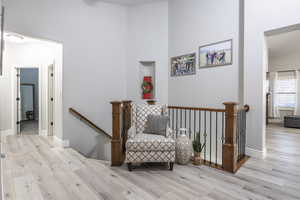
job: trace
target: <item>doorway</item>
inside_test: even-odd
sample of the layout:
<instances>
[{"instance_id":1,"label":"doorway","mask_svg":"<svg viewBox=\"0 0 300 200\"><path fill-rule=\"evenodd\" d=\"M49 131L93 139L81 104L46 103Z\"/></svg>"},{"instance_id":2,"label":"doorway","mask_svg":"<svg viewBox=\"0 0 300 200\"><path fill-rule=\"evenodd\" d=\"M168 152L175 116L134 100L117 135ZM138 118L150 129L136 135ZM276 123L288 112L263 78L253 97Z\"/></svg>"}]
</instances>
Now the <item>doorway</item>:
<instances>
[{"instance_id":1,"label":"doorway","mask_svg":"<svg viewBox=\"0 0 300 200\"><path fill-rule=\"evenodd\" d=\"M26 68L17 68L16 73L17 81L16 79L17 99L16 97L17 105L17 110L16 108L17 114L17 135L38 135L40 132L41 116L40 89L40 85L41 85L40 81L39 68L31 67Z\"/></svg>"},{"instance_id":2,"label":"doorway","mask_svg":"<svg viewBox=\"0 0 300 200\"><path fill-rule=\"evenodd\" d=\"M38 134L44 136L52 136L62 138L62 72L63 50L63 45L57 42L43 39L39 39L26 36L11 32L5 32L4 36L5 44L4 56L5 58L4 66L6 70L5 77L1 82L8 87L3 88L4 99L7 104L6 108L2 107L8 114L5 124L8 128L7 134ZM23 81L23 74L31 70L31 78L35 72L35 83L28 81Z\"/></svg>"},{"instance_id":3,"label":"doorway","mask_svg":"<svg viewBox=\"0 0 300 200\"><path fill-rule=\"evenodd\" d=\"M266 40L268 51L268 67L266 75L266 120L266 144L268 157L278 156L278 153L285 155L285 159L291 161L295 160L295 155L299 155L300 133L300 61L299 57L300 53L300 49L299 45L300 39L300 29L296 30L287 30L285 31L276 31L266 35Z\"/></svg>"}]
</instances>

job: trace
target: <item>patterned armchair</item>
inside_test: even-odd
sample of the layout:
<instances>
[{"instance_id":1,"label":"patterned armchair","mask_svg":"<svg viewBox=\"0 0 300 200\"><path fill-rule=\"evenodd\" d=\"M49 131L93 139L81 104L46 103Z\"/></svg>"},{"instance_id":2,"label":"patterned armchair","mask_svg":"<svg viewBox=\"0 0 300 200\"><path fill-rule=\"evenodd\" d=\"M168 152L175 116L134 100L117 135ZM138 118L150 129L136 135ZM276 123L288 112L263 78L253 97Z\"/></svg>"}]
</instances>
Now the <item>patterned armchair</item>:
<instances>
[{"instance_id":1,"label":"patterned armchair","mask_svg":"<svg viewBox=\"0 0 300 200\"><path fill-rule=\"evenodd\" d=\"M172 131L169 127L167 130L166 137L161 135L147 134L143 133L148 114L159 115L167 115L167 106L151 105L132 105L132 122L131 127L128 132L128 139L126 143L126 161L125 161L128 165L128 170L131 171L132 169L132 163L154 162L155 163L161 162L165 162L169 164L169 169L173 171L173 167L175 160L175 141L173 138Z\"/></svg>"}]
</instances>

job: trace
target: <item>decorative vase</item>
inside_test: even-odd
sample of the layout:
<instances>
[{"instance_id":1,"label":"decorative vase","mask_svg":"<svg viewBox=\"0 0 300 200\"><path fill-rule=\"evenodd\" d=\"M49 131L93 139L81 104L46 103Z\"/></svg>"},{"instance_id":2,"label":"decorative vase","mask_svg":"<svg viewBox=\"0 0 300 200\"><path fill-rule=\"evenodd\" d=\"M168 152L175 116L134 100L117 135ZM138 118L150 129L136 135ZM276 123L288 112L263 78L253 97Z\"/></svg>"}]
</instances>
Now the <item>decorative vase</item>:
<instances>
[{"instance_id":1,"label":"decorative vase","mask_svg":"<svg viewBox=\"0 0 300 200\"><path fill-rule=\"evenodd\" d=\"M192 144L187 135L186 134L187 130L185 129L180 129L180 134L176 140L176 160L178 164L184 165L188 164L192 156Z\"/></svg>"},{"instance_id":2,"label":"decorative vase","mask_svg":"<svg viewBox=\"0 0 300 200\"><path fill-rule=\"evenodd\" d=\"M202 164L201 153L202 152L194 152L194 156L193 163L195 165L201 165Z\"/></svg>"}]
</instances>

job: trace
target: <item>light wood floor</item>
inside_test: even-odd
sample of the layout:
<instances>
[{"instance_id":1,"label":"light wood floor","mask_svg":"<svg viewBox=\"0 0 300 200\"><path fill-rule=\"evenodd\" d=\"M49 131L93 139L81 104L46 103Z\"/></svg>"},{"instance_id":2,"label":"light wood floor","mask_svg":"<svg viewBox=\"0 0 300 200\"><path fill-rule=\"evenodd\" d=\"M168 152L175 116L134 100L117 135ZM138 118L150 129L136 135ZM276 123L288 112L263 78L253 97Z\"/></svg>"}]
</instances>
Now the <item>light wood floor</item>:
<instances>
[{"instance_id":1,"label":"light wood floor","mask_svg":"<svg viewBox=\"0 0 300 200\"><path fill-rule=\"evenodd\" d=\"M30 121L22 121L21 124L21 134L24 135L38 135L39 128L38 125L38 121L34 120Z\"/></svg>"},{"instance_id":2,"label":"light wood floor","mask_svg":"<svg viewBox=\"0 0 300 200\"><path fill-rule=\"evenodd\" d=\"M139 168L132 172L128 172L125 166L120 168L111 168L107 162L87 159L72 149L63 149L56 147L50 138L33 135L28 135L19 137L9 136L2 141L2 151L7 155L3 160L4 196L6 200L34 200L38 199L53 200L63 200L126 199L144 200L151 199L178 199L226 200L255 199L264 200L268 199L287 200L300 199L300 134L285 133L280 130L268 129L268 157L264 160L255 159L251 158L235 175L204 166L196 167L192 165L186 166L175 165L173 172L167 170L163 167L145 168Z\"/></svg>"}]
</instances>

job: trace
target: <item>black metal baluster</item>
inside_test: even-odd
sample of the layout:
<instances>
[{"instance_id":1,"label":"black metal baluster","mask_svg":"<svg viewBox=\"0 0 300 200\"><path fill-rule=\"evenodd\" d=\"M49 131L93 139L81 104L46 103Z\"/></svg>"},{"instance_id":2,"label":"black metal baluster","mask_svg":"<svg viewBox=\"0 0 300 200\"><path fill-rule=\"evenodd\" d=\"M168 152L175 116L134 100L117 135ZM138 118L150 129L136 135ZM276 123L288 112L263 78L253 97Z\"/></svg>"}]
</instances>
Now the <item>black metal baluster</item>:
<instances>
[{"instance_id":1,"label":"black metal baluster","mask_svg":"<svg viewBox=\"0 0 300 200\"><path fill-rule=\"evenodd\" d=\"M216 160L215 164L217 165L217 154L218 150L217 152L218 148L218 112L216 112Z\"/></svg>"},{"instance_id":2,"label":"black metal baluster","mask_svg":"<svg viewBox=\"0 0 300 200\"><path fill-rule=\"evenodd\" d=\"M194 139L195 141L196 129L196 110L194 110Z\"/></svg>"},{"instance_id":3,"label":"black metal baluster","mask_svg":"<svg viewBox=\"0 0 300 200\"><path fill-rule=\"evenodd\" d=\"M239 110L237 113L237 119L236 134L236 139L235 137L237 145L238 158L239 160L239 143L238 139L239 131Z\"/></svg>"},{"instance_id":4,"label":"black metal baluster","mask_svg":"<svg viewBox=\"0 0 300 200\"><path fill-rule=\"evenodd\" d=\"M222 144L222 157L223 155L223 151L224 137L224 122L225 114L226 113L222 112L222 136L221 140ZM222 159L222 169L223 167L223 157Z\"/></svg>"},{"instance_id":5,"label":"black metal baluster","mask_svg":"<svg viewBox=\"0 0 300 200\"><path fill-rule=\"evenodd\" d=\"M176 109L176 139L178 136L178 109Z\"/></svg>"},{"instance_id":6,"label":"black metal baluster","mask_svg":"<svg viewBox=\"0 0 300 200\"><path fill-rule=\"evenodd\" d=\"M240 158L244 157L243 156L243 152L242 154L243 148L243 130L244 132L243 127L244 129L243 125L244 115L243 117L244 112L242 110L241 115L241 129L240 133L241 131L240 136Z\"/></svg>"},{"instance_id":7,"label":"black metal baluster","mask_svg":"<svg viewBox=\"0 0 300 200\"><path fill-rule=\"evenodd\" d=\"M243 114L243 133L242 148L242 154L244 158L245 155L245 150L246 136L246 111L244 111Z\"/></svg>"},{"instance_id":8,"label":"black metal baluster","mask_svg":"<svg viewBox=\"0 0 300 200\"><path fill-rule=\"evenodd\" d=\"M224 136L224 132L225 126L224 127L225 123L225 114L223 111L222 116L222 144L224 144L224 138L225 140Z\"/></svg>"},{"instance_id":9,"label":"black metal baluster","mask_svg":"<svg viewBox=\"0 0 300 200\"><path fill-rule=\"evenodd\" d=\"M171 117L171 111L172 110L168 109L168 115L169 119L168 124L170 128L171 126L171 119L170 121Z\"/></svg>"},{"instance_id":10,"label":"black metal baluster","mask_svg":"<svg viewBox=\"0 0 300 200\"><path fill-rule=\"evenodd\" d=\"M191 140L191 120L192 122L191 117L191 110L189 110L189 137Z\"/></svg>"},{"instance_id":11,"label":"black metal baluster","mask_svg":"<svg viewBox=\"0 0 300 200\"><path fill-rule=\"evenodd\" d=\"M240 132L239 137L240 143L239 147L240 155L240 159L242 156L242 144L243 134L242 136L243 132L243 111L241 111L240 114Z\"/></svg>"},{"instance_id":12,"label":"black metal baluster","mask_svg":"<svg viewBox=\"0 0 300 200\"><path fill-rule=\"evenodd\" d=\"M180 109L180 128L182 128L182 109Z\"/></svg>"},{"instance_id":13,"label":"black metal baluster","mask_svg":"<svg viewBox=\"0 0 300 200\"><path fill-rule=\"evenodd\" d=\"M203 143L201 143L201 131L202 133L201 127L202 129L201 120L201 110L199 110L199 130L200 138L200 142L203 146Z\"/></svg>"},{"instance_id":14,"label":"black metal baluster","mask_svg":"<svg viewBox=\"0 0 300 200\"><path fill-rule=\"evenodd\" d=\"M212 138L212 113L210 110L210 165L212 162L211 163L212 154L211 156L212 150L212 140L211 142Z\"/></svg>"},{"instance_id":15,"label":"black metal baluster","mask_svg":"<svg viewBox=\"0 0 300 200\"><path fill-rule=\"evenodd\" d=\"M172 109L172 129L174 132L174 109Z\"/></svg>"},{"instance_id":16,"label":"black metal baluster","mask_svg":"<svg viewBox=\"0 0 300 200\"><path fill-rule=\"evenodd\" d=\"M185 108L184 112L185 111L184 115L185 113L185 118L184 116L185 120L185 127L187 130L187 121L186 114L187 110Z\"/></svg>"},{"instance_id":17,"label":"black metal baluster","mask_svg":"<svg viewBox=\"0 0 300 200\"><path fill-rule=\"evenodd\" d=\"M247 122L246 124L247 120L246 111L244 113L244 137L243 146L244 144L243 149L243 153L245 157L246 153L245 155L246 148L246 135L247 131L246 133L247 129L246 130L247 126Z\"/></svg>"},{"instance_id":18,"label":"black metal baluster","mask_svg":"<svg viewBox=\"0 0 300 200\"><path fill-rule=\"evenodd\" d=\"M206 127L207 129L206 124L206 120L207 122L206 116L207 112L206 114L207 111L205 111L204 114L204 141L205 145L204 152L204 159L206 163L206 158L207 144L206 145L207 139L206 141L207 137L207 131Z\"/></svg>"},{"instance_id":19,"label":"black metal baluster","mask_svg":"<svg viewBox=\"0 0 300 200\"><path fill-rule=\"evenodd\" d=\"M241 111L239 111L238 116L239 120L238 118L238 125L239 123L238 127L239 131L238 129L238 143L239 141L238 147L239 157L240 159L240 153L241 155L240 149L241 145L240 147L241 143L241 137L240 139L241 133L241 119L242 121L241 116Z\"/></svg>"}]
</instances>

